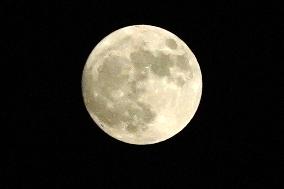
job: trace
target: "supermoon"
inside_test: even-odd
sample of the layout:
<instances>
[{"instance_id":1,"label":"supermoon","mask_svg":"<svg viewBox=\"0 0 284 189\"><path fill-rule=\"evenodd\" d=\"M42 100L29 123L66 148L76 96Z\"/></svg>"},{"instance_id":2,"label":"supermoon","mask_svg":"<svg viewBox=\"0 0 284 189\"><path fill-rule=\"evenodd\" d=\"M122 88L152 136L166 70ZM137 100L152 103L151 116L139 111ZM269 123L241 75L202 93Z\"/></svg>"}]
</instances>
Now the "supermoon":
<instances>
[{"instance_id":1,"label":"supermoon","mask_svg":"<svg viewBox=\"0 0 284 189\"><path fill-rule=\"evenodd\" d=\"M198 107L200 101L202 90L202 77L200 68L196 58L187 45L178 37L172 33L159 27L147 25L134 25L119 29L111 33L98 43L89 56L85 65L82 78L82 89L84 101L87 110L94 121L104 132L114 138L127 143L141 145L157 143L169 139L181 131L190 121L194 115Z\"/></svg>"}]
</instances>

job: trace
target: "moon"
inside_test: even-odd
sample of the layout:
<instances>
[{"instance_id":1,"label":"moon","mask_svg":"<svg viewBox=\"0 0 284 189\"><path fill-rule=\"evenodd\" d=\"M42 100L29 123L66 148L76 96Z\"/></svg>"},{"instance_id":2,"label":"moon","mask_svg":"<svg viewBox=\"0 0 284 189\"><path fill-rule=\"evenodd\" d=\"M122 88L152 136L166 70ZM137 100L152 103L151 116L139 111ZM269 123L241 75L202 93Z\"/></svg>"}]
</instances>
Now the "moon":
<instances>
[{"instance_id":1,"label":"moon","mask_svg":"<svg viewBox=\"0 0 284 189\"><path fill-rule=\"evenodd\" d=\"M140 145L153 144L169 139L184 129L193 117L199 105L202 91L202 77L200 67L194 54L182 40L174 34L162 28L149 25L132 25L117 30L111 33L99 42L92 51L89 56L84 67L82 78L82 90L84 102L87 110L94 122L106 133L110 136L123 142Z\"/></svg>"}]
</instances>

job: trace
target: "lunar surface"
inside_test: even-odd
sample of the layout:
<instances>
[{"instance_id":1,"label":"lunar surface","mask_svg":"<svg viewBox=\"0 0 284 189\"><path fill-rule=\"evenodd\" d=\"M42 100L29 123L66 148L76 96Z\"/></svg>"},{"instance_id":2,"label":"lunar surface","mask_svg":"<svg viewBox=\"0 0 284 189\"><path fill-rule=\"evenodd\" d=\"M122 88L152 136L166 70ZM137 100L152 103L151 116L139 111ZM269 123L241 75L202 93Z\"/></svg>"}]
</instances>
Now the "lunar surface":
<instances>
[{"instance_id":1,"label":"lunar surface","mask_svg":"<svg viewBox=\"0 0 284 189\"><path fill-rule=\"evenodd\" d=\"M174 34L164 29L158 27L147 25L134 25L119 29L113 32L100 41L90 54L84 67L82 79L82 89L84 101L88 112L97 125L105 132L109 135L119 140L127 143L140 145L157 143L170 138L182 130L190 121L194 115L198 107L200 101L202 90L202 77L200 68L195 56L185 43Z\"/></svg>"}]
</instances>

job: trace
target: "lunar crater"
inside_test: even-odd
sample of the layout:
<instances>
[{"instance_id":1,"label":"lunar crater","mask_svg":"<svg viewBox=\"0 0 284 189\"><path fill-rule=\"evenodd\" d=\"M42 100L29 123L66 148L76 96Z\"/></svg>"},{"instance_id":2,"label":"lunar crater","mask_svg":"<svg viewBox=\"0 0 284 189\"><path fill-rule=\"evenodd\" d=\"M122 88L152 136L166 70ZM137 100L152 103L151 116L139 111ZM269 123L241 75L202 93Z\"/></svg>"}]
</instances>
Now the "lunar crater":
<instances>
[{"instance_id":1,"label":"lunar crater","mask_svg":"<svg viewBox=\"0 0 284 189\"><path fill-rule=\"evenodd\" d=\"M169 38L168 40L167 38L165 44L171 49L177 49L177 44L174 39Z\"/></svg>"}]
</instances>

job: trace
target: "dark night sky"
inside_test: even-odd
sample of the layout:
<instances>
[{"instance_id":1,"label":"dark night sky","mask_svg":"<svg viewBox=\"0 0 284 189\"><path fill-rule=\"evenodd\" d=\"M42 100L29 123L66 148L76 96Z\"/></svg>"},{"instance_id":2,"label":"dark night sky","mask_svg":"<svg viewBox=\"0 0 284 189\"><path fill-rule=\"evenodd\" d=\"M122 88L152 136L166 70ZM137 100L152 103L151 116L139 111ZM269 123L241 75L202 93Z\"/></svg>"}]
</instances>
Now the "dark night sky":
<instances>
[{"instance_id":1,"label":"dark night sky","mask_svg":"<svg viewBox=\"0 0 284 189\"><path fill-rule=\"evenodd\" d=\"M276 27L283 28L283 24L272 18L279 13L269 5L242 4L231 1L217 4L197 4L172 2L156 4L139 1L133 1L129 4L109 0L95 1L88 3L84 1L59 1L55 3L40 1L29 3L25 1L4 1L5 36L8 41L6 48L9 62L18 64L21 69L14 79L20 81L21 96L24 96L23 105L13 110L12 115L2 114L13 122L13 129L7 143L11 148L7 153L8 159L4 173L7 178L3 188L41 188L49 185L53 188L67 188L71 187L82 188L119 188L123 187L142 188L261 188L280 188L280 175L275 173L284 165L277 163L283 158L283 153L275 144L280 144L281 134L273 129L277 122L270 120L274 109L272 105L276 95L268 97L266 87L277 90L279 86L271 86L277 78L276 73L272 74L278 61L275 56L277 45L281 45L280 35L276 31ZM200 105L189 126L173 138L154 145L144 146L136 146L117 141L108 136L95 125L85 108L81 93L81 76L84 64L90 52L99 41L111 32L122 27L136 24L146 24L158 26L173 32L187 43L199 61L203 77L203 92Z\"/></svg>"}]
</instances>

